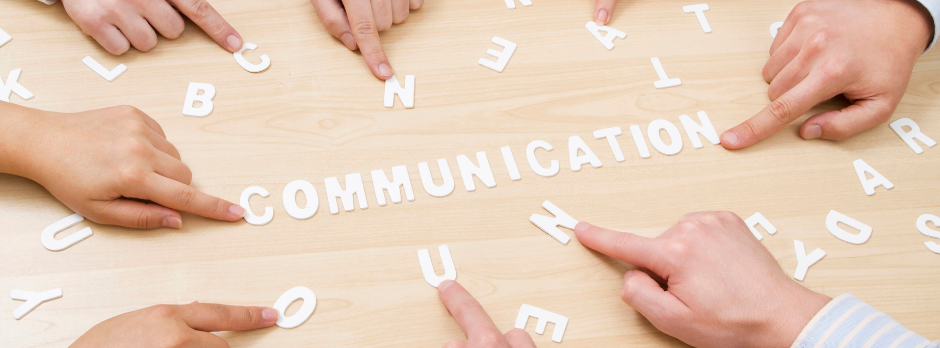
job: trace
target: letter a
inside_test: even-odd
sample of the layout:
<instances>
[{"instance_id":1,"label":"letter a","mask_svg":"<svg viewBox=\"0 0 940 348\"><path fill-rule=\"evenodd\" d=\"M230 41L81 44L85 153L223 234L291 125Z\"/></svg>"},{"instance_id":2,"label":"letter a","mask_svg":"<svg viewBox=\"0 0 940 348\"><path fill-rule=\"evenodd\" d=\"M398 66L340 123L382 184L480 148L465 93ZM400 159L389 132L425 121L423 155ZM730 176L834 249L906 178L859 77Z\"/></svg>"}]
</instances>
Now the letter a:
<instances>
[{"instance_id":1,"label":"letter a","mask_svg":"<svg viewBox=\"0 0 940 348\"><path fill-rule=\"evenodd\" d=\"M397 77L393 76L385 82L384 106L387 108L394 108L394 96L397 94L405 108L409 109L414 107L414 99L415 79L415 75L406 75L404 88L402 88L397 79Z\"/></svg>"},{"instance_id":2,"label":"letter a","mask_svg":"<svg viewBox=\"0 0 940 348\"><path fill-rule=\"evenodd\" d=\"M182 113L187 116L200 117L205 117L212 113L214 106L212 100L216 95L216 90L213 85L205 83L196 83L194 82L189 84ZM199 108L194 107L194 102L200 102L203 104ZM203 94L198 94L201 90Z\"/></svg>"},{"instance_id":3,"label":"letter a","mask_svg":"<svg viewBox=\"0 0 940 348\"><path fill-rule=\"evenodd\" d=\"M624 32L605 26L599 26L592 21L590 21L585 24L585 27L606 49L611 50L614 48L613 40L616 36L616 38L625 39L626 35ZM599 31L604 31L607 33L602 37Z\"/></svg>"},{"instance_id":4,"label":"letter a","mask_svg":"<svg viewBox=\"0 0 940 348\"><path fill-rule=\"evenodd\" d=\"M879 186L883 186L887 189L892 189L894 185L864 161L860 159L853 162L857 175L866 194L870 196L875 194L875 188ZM867 179L866 173L872 175L872 179Z\"/></svg>"},{"instance_id":5,"label":"letter a","mask_svg":"<svg viewBox=\"0 0 940 348\"><path fill-rule=\"evenodd\" d=\"M559 229L558 226L562 226L567 228L573 230L578 223L578 221L574 219L569 215L557 207L547 200L542 203L543 208L553 214L553 218L536 214L532 214L529 220L539 228L563 244L567 244L570 240L570 237Z\"/></svg>"}]
</instances>

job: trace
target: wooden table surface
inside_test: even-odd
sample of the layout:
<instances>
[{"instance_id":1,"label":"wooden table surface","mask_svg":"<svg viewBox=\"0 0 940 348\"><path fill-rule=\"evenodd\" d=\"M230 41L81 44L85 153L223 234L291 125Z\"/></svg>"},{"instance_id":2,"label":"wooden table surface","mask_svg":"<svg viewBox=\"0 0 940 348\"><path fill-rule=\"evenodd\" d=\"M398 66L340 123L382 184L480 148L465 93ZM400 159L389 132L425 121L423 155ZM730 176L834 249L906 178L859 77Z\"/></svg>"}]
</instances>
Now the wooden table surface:
<instances>
[{"instance_id":1,"label":"wooden table surface","mask_svg":"<svg viewBox=\"0 0 940 348\"><path fill-rule=\"evenodd\" d=\"M27 102L13 95L14 103L47 110L73 112L130 103L157 119L194 173L193 187L235 202L246 187L261 186L272 194L250 200L256 215L273 206L275 219L267 226L219 222L184 213L184 229L141 231L84 222L64 233L91 226L95 235L62 252L49 252L39 243L41 230L72 213L34 181L0 174L0 291L62 289L65 297L43 304L18 322L9 314L23 302L0 299L0 347L65 347L98 322L119 314L160 303L212 302L268 306L295 285L311 288L317 296L316 312L303 326L288 330L277 327L241 333L221 333L233 347L312 346L437 347L464 336L421 274L415 251L428 248L439 270L438 245L449 245L460 282L475 295L503 331L511 329L521 304L530 304L570 318L561 347L663 347L683 344L661 333L618 298L624 271L632 267L587 250L575 240L562 246L527 220L547 199L578 220L648 236L658 236L686 212L727 209L745 217L761 211L780 231L762 241L789 275L797 268L793 239L828 252L826 258L811 267L803 285L832 296L849 291L928 338L940 339L940 256L927 250L914 222L922 214L940 215L940 146L917 155L885 124L843 142L805 141L798 137L799 121L749 149L731 152L710 144L695 150L683 132L684 148L677 156L639 157L627 127L663 118L679 126L679 116L705 110L720 133L757 112L769 102L760 71L768 56L771 23L783 20L796 1L710 1L706 15L714 32L705 35L694 15L682 13L683 1L623 1L609 25L628 34L608 52L583 28L593 12L594 1L535 0L535 5L508 10L502 1L428 1L404 23L381 35L397 76L416 75L415 109L382 107L384 84L372 76L358 53L349 51L324 30L308 0L216 1L212 3L258 50L245 54L250 61L269 54L273 66L263 73L249 74L191 22L179 40L162 39L152 52L110 56L72 23L61 7L23 0L4 2L0 27L15 38L0 49L0 74L22 67L20 82L37 96ZM940 141L940 53L933 51L919 60L907 92L892 119L911 118L928 135ZM407 165L417 199L378 207L368 172L400 165ZM329 214L323 179L362 173L369 209ZM280 201L285 184L300 179L312 182L319 192L319 212L307 221L289 217ZM478 182L475 193L464 190L455 157L486 151L498 184L490 189ZM824 219L834 209L874 227L872 238L861 246L843 242L826 231ZM431 197L422 187L416 164L427 161L440 181L436 160L447 158L458 187L446 198ZM217 88L214 113L202 119L181 115L183 101L189 82L211 83ZM552 178L537 177L526 164L525 147L532 140L545 140L556 150L538 153L540 161L559 160L562 171ZM580 135L603 162L603 167L569 170L567 138ZM519 45L502 74L479 66L496 35ZM851 164L862 158L896 185L866 197ZM110 69L121 62L130 69L114 82L106 82L80 62L88 54ZM625 129L619 140L627 159L618 163L604 139L594 140L592 131L611 127ZM656 90L650 57L659 57L670 77L681 77L682 86ZM523 177L511 182L498 148L511 147ZM540 347L555 347L550 334L534 335L535 320L526 327ZM829 101L811 113L843 107L845 101Z\"/></svg>"}]
</instances>

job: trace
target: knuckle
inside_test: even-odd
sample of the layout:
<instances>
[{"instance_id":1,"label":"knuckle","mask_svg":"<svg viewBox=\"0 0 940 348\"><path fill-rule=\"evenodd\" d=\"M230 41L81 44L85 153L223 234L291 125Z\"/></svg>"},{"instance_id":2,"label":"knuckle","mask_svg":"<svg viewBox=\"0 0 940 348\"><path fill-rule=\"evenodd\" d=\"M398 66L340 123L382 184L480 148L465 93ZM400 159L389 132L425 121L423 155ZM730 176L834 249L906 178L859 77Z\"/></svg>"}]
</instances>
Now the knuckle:
<instances>
[{"instance_id":1,"label":"knuckle","mask_svg":"<svg viewBox=\"0 0 940 348\"><path fill-rule=\"evenodd\" d=\"M185 207L190 207L194 205L196 201L197 197L193 190L185 189L180 189L176 194L176 201L181 205Z\"/></svg>"},{"instance_id":2,"label":"knuckle","mask_svg":"<svg viewBox=\"0 0 940 348\"><path fill-rule=\"evenodd\" d=\"M789 123L790 116L792 111L792 107L789 101L785 99L777 99L768 106L768 113L769 115L775 123L782 125Z\"/></svg>"},{"instance_id":3,"label":"knuckle","mask_svg":"<svg viewBox=\"0 0 940 348\"><path fill-rule=\"evenodd\" d=\"M691 254L692 249L688 242L684 240L678 239L672 239L667 242L665 246L665 251L673 257L680 260L685 259Z\"/></svg>"},{"instance_id":4,"label":"knuckle","mask_svg":"<svg viewBox=\"0 0 940 348\"><path fill-rule=\"evenodd\" d=\"M118 170L118 177L119 183L126 187L133 187L141 185L144 181L145 175L138 167L131 165L125 165Z\"/></svg>"},{"instance_id":5,"label":"knuckle","mask_svg":"<svg viewBox=\"0 0 940 348\"><path fill-rule=\"evenodd\" d=\"M357 23L353 29L353 32L358 35L372 35L377 33L376 24L372 22L366 21L362 21L364 22Z\"/></svg>"},{"instance_id":6,"label":"knuckle","mask_svg":"<svg viewBox=\"0 0 940 348\"><path fill-rule=\"evenodd\" d=\"M828 31L824 30L819 30L810 36L806 43L807 47L815 51L820 51L824 49L829 46L832 40L832 36Z\"/></svg>"},{"instance_id":7,"label":"knuckle","mask_svg":"<svg viewBox=\"0 0 940 348\"><path fill-rule=\"evenodd\" d=\"M136 225L135 225L137 229L148 229L152 227L151 223L153 217L149 211L143 211L138 214L137 219Z\"/></svg>"},{"instance_id":8,"label":"knuckle","mask_svg":"<svg viewBox=\"0 0 940 348\"><path fill-rule=\"evenodd\" d=\"M197 0L192 2L190 12L190 17L193 21L204 20L210 16L212 9L208 2L204 0Z\"/></svg>"},{"instance_id":9,"label":"knuckle","mask_svg":"<svg viewBox=\"0 0 940 348\"><path fill-rule=\"evenodd\" d=\"M183 330L175 330L163 333L167 336L164 336L165 344L168 347L187 347L191 346L195 341L193 337L190 333Z\"/></svg>"},{"instance_id":10,"label":"knuckle","mask_svg":"<svg viewBox=\"0 0 940 348\"><path fill-rule=\"evenodd\" d=\"M176 312L174 306L168 305L156 305L149 308L149 316L158 319L165 319L170 318L174 316Z\"/></svg>"}]
</instances>

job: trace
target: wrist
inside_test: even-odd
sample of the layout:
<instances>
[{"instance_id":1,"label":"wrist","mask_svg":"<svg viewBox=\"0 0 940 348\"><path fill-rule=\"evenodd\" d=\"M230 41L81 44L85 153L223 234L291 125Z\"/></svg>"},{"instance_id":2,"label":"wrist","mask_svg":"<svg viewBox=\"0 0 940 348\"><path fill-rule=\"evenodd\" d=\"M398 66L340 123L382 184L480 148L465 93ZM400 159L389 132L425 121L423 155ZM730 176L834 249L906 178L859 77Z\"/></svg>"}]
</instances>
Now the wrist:
<instances>
[{"instance_id":1,"label":"wrist","mask_svg":"<svg viewBox=\"0 0 940 348\"><path fill-rule=\"evenodd\" d=\"M832 299L828 296L812 291L794 282L789 290L782 294L778 294L775 309L768 311L766 315L772 316L767 322L764 334L760 335L753 335L758 341L750 343L749 347L769 347L790 348L808 324Z\"/></svg>"},{"instance_id":2,"label":"wrist","mask_svg":"<svg viewBox=\"0 0 940 348\"><path fill-rule=\"evenodd\" d=\"M910 21L915 28L914 37L919 39L923 39L917 43L923 43L921 52L927 49L933 41L937 28L935 28L935 22L933 16L924 4L917 0L898 0L898 2L905 4L908 9L914 12L910 13L915 20Z\"/></svg>"},{"instance_id":3,"label":"wrist","mask_svg":"<svg viewBox=\"0 0 940 348\"><path fill-rule=\"evenodd\" d=\"M37 133L42 133L38 126L42 119L46 117L46 112L0 101L0 173L10 174L24 177L35 180L34 174L35 161L31 160L31 154L36 146L34 139Z\"/></svg>"}]
</instances>

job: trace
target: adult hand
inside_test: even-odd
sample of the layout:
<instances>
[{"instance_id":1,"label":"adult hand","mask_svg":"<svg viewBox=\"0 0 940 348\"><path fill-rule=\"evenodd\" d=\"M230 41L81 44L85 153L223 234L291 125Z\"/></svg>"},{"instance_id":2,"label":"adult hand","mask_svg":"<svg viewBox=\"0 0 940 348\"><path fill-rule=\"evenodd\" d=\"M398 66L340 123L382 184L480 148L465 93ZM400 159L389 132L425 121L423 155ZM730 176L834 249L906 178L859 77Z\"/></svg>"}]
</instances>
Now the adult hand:
<instances>
[{"instance_id":1,"label":"adult hand","mask_svg":"<svg viewBox=\"0 0 940 348\"><path fill-rule=\"evenodd\" d=\"M279 313L272 308L232 306L217 304L206 304L195 302L187 305L159 305L127 313L111 318L96 325L70 346L72 348L117 348L130 347L153 348L228 348L228 344L221 338L211 333L215 331L242 331L268 327L276 323Z\"/></svg>"},{"instance_id":2,"label":"adult hand","mask_svg":"<svg viewBox=\"0 0 940 348\"><path fill-rule=\"evenodd\" d=\"M240 36L206 0L62 0L65 10L86 35L91 36L110 53L120 55L127 51L130 45L141 51L150 51L157 43L156 30L166 38L175 39L183 32L185 25L180 13L190 19L201 28L221 46L232 53L242 48L242 40Z\"/></svg>"},{"instance_id":3,"label":"adult hand","mask_svg":"<svg viewBox=\"0 0 940 348\"><path fill-rule=\"evenodd\" d=\"M71 209L96 223L146 229L163 227L180 228L182 223L181 216L176 209L219 220L235 221L244 216L245 210L238 205L203 193L190 186L192 172L181 160L178 150L167 140L164 132L157 122L136 108L124 106L72 114L38 112L17 122L25 130L18 133L15 170L11 173L29 178L44 186L54 196ZM12 104L4 103L4 111L30 110Z\"/></svg>"},{"instance_id":4,"label":"adult hand","mask_svg":"<svg viewBox=\"0 0 940 348\"><path fill-rule=\"evenodd\" d=\"M789 279L772 256L753 235L739 217L729 212L706 212L683 216L677 225L656 238L646 238L629 233L606 230L583 222L576 226L577 238L584 246L646 270L630 270L625 274L621 299L648 319L656 328L693 346L702 347L790 347L806 324L830 301L829 297L811 291ZM662 286L646 272L651 272L666 283Z\"/></svg>"},{"instance_id":5,"label":"adult hand","mask_svg":"<svg viewBox=\"0 0 940 348\"><path fill-rule=\"evenodd\" d=\"M407 18L411 10L419 9L423 4L424 0L311 0L325 28L335 37L341 41L350 50L360 50L368 66L375 76L383 80L391 78L394 73L382 47L378 32L387 30L394 24L403 23Z\"/></svg>"},{"instance_id":6,"label":"adult hand","mask_svg":"<svg viewBox=\"0 0 940 348\"><path fill-rule=\"evenodd\" d=\"M855 1L835 0L819 0L799 3L790 13L777 35L770 49L770 57L763 70L764 79L770 84L768 93L772 103L750 119L722 134L721 143L726 149L741 149L752 145L776 132L801 116L817 104L841 94L853 104L843 109L821 113L806 120L800 128L800 135L805 139L843 140L882 123L890 118L906 89L915 63L932 38L933 23L927 10L914 0L859 0Z\"/></svg>"},{"instance_id":7,"label":"adult hand","mask_svg":"<svg viewBox=\"0 0 940 348\"><path fill-rule=\"evenodd\" d=\"M526 331L519 329L510 330L504 336L499 330L485 311L475 298L456 282L449 280L445 280L438 287L440 297L445 306L450 312L468 339L467 341L453 341L443 347L448 348L536 348L535 343Z\"/></svg>"}]
</instances>

